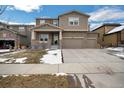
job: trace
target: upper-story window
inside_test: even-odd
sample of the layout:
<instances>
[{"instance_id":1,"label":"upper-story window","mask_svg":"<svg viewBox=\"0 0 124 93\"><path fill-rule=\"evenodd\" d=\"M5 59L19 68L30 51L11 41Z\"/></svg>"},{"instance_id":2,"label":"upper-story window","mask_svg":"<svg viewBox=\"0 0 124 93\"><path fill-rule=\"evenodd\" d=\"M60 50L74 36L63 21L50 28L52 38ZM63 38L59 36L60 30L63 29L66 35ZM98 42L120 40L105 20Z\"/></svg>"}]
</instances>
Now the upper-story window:
<instances>
[{"instance_id":1,"label":"upper-story window","mask_svg":"<svg viewBox=\"0 0 124 93\"><path fill-rule=\"evenodd\" d=\"M25 27L19 27L19 31L21 32L25 31Z\"/></svg>"},{"instance_id":2,"label":"upper-story window","mask_svg":"<svg viewBox=\"0 0 124 93\"><path fill-rule=\"evenodd\" d=\"M53 20L53 25L58 26L58 20Z\"/></svg>"},{"instance_id":3,"label":"upper-story window","mask_svg":"<svg viewBox=\"0 0 124 93\"><path fill-rule=\"evenodd\" d=\"M45 20L40 20L40 24L44 24L45 22Z\"/></svg>"},{"instance_id":4,"label":"upper-story window","mask_svg":"<svg viewBox=\"0 0 124 93\"><path fill-rule=\"evenodd\" d=\"M79 17L69 17L69 26L78 26L79 24Z\"/></svg>"}]
</instances>

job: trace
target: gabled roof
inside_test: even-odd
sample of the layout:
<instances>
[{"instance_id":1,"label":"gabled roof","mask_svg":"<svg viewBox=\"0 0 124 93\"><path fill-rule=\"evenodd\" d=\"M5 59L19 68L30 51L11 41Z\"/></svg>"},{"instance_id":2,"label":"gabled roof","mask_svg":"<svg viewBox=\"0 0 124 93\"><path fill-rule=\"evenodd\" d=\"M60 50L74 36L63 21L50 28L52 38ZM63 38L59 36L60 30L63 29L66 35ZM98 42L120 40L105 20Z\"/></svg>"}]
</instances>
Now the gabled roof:
<instances>
[{"instance_id":1,"label":"gabled roof","mask_svg":"<svg viewBox=\"0 0 124 93\"><path fill-rule=\"evenodd\" d=\"M73 10L74 11L71 11L64 13L60 15L59 16L59 17L64 15L72 13L76 13L87 16L88 17L90 17L90 15L77 11Z\"/></svg>"},{"instance_id":2,"label":"gabled roof","mask_svg":"<svg viewBox=\"0 0 124 93\"><path fill-rule=\"evenodd\" d=\"M123 29L124 31L124 25L122 26L116 27L108 32L107 34L110 34L122 31Z\"/></svg>"},{"instance_id":3,"label":"gabled roof","mask_svg":"<svg viewBox=\"0 0 124 93\"><path fill-rule=\"evenodd\" d=\"M25 35L23 35L16 31L11 29L5 28L1 28L0 31L7 30L5 31L9 31L17 35L23 36L27 36Z\"/></svg>"},{"instance_id":4,"label":"gabled roof","mask_svg":"<svg viewBox=\"0 0 124 93\"><path fill-rule=\"evenodd\" d=\"M94 31L104 26L121 26L121 24L117 23L103 23L105 24L101 24L95 27L92 31Z\"/></svg>"},{"instance_id":5,"label":"gabled roof","mask_svg":"<svg viewBox=\"0 0 124 93\"><path fill-rule=\"evenodd\" d=\"M54 27L52 28L63 30L62 28L48 23L43 24L39 25L38 25L35 27L31 29L35 29L46 26Z\"/></svg>"}]
</instances>

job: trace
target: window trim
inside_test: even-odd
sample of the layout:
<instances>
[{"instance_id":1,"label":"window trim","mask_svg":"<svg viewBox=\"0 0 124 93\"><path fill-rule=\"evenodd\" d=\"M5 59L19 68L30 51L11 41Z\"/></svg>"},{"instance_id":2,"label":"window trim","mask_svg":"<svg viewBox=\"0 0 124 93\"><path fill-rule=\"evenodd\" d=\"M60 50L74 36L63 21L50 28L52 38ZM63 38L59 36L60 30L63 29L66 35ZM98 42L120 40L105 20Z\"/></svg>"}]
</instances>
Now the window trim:
<instances>
[{"instance_id":1,"label":"window trim","mask_svg":"<svg viewBox=\"0 0 124 93\"><path fill-rule=\"evenodd\" d=\"M53 25L58 26L58 20L53 20ZM55 23L57 24L54 24Z\"/></svg>"},{"instance_id":2,"label":"window trim","mask_svg":"<svg viewBox=\"0 0 124 93\"><path fill-rule=\"evenodd\" d=\"M43 42L48 42L49 40L49 34L40 34L39 39L39 41ZM45 36L46 36L46 37L45 38ZM42 41L41 40L42 38ZM47 41L46 40L47 38Z\"/></svg>"},{"instance_id":3,"label":"window trim","mask_svg":"<svg viewBox=\"0 0 124 93\"><path fill-rule=\"evenodd\" d=\"M80 21L79 21L79 17L68 17L68 25L71 26L75 26L79 26ZM78 20L78 24L76 25L74 23L75 21L76 22L74 19L75 18L77 18ZM73 20L74 21L70 21L70 18L73 18ZM73 22L73 24L73 25L70 24L70 22Z\"/></svg>"},{"instance_id":4,"label":"window trim","mask_svg":"<svg viewBox=\"0 0 124 93\"><path fill-rule=\"evenodd\" d=\"M40 20L40 24L45 24L46 22L46 20L42 20L44 19Z\"/></svg>"}]
</instances>

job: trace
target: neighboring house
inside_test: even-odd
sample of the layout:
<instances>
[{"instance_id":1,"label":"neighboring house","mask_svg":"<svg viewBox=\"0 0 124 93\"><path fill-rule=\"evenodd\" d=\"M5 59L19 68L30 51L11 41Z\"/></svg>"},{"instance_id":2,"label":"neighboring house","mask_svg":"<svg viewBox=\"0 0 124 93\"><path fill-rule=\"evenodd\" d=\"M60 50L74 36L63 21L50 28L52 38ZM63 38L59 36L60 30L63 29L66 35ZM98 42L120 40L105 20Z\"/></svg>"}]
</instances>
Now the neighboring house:
<instances>
[{"instance_id":1,"label":"neighboring house","mask_svg":"<svg viewBox=\"0 0 124 93\"><path fill-rule=\"evenodd\" d=\"M111 46L111 43L107 43L107 42L112 41L110 39L106 42L105 37L106 34L113 29L119 26L121 26L121 24L113 23L107 23L103 24L99 26L98 26L94 29L91 31L94 32L98 33L98 44L102 47L107 46ZM114 40L111 36L109 37L113 40ZM116 39L116 38L115 37L115 39Z\"/></svg>"},{"instance_id":2,"label":"neighboring house","mask_svg":"<svg viewBox=\"0 0 124 93\"><path fill-rule=\"evenodd\" d=\"M0 22L0 49L3 49L10 48L10 46L13 48L17 48L15 49L19 48L22 48L30 46L31 37L30 30L33 26L31 25L11 25L3 23Z\"/></svg>"},{"instance_id":3,"label":"neighboring house","mask_svg":"<svg viewBox=\"0 0 124 93\"><path fill-rule=\"evenodd\" d=\"M106 45L117 46L119 46L123 44L124 46L124 25L122 26L116 27L108 32L104 35L105 39L104 40Z\"/></svg>"},{"instance_id":4,"label":"neighboring house","mask_svg":"<svg viewBox=\"0 0 124 93\"><path fill-rule=\"evenodd\" d=\"M19 24L10 24L9 27L9 29L17 31L20 35L24 36L26 36L22 38L21 36L20 38L20 42L22 43L19 44L20 48L23 47L31 47L31 29L35 26L33 25L27 25L21 24L23 25Z\"/></svg>"},{"instance_id":5,"label":"neighboring house","mask_svg":"<svg viewBox=\"0 0 124 93\"><path fill-rule=\"evenodd\" d=\"M76 11L71 11L66 13L65 13L58 16L58 18L37 18L36 21L36 25L32 30L32 41L31 39L32 48L50 48L54 47L63 48L71 48L69 49L78 48L96 48L97 46L97 38L98 34L93 32L90 32L89 29L88 23L88 19L90 16L86 14Z\"/></svg>"}]
</instances>

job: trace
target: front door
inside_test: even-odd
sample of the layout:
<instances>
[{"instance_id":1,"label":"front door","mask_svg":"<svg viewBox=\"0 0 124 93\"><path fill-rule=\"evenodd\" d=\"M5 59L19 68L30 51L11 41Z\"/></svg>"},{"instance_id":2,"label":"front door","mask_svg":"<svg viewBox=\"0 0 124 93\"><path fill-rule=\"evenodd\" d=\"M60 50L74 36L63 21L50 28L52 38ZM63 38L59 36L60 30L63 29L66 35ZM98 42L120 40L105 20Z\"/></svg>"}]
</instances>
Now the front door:
<instances>
[{"instance_id":1,"label":"front door","mask_svg":"<svg viewBox=\"0 0 124 93\"><path fill-rule=\"evenodd\" d=\"M52 41L52 45L58 45L59 41L57 40L59 40L59 36L58 33L53 33L52 38L53 38Z\"/></svg>"}]
</instances>

